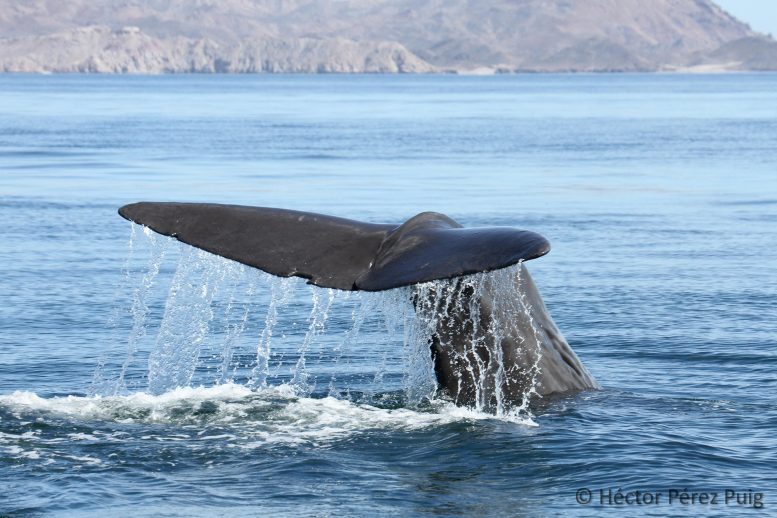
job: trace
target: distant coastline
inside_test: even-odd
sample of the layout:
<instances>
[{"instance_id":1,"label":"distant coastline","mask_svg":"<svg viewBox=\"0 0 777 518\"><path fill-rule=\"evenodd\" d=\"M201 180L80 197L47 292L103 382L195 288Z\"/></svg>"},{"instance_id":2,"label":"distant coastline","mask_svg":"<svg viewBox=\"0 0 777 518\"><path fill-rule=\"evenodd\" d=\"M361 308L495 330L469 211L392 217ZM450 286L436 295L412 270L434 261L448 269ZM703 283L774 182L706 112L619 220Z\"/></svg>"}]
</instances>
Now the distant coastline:
<instances>
[{"instance_id":1,"label":"distant coastline","mask_svg":"<svg viewBox=\"0 0 777 518\"><path fill-rule=\"evenodd\" d=\"M419 6L412 0L287 0L283 2L227 0L203 0L199 2L137 0L107 7L98 2L41 0L29 7L10 0L0 0L0 72L141 74L200 73L379 73L488 75L506 73L567 73L660 72L707 73L777 70L777 40L756 32L709 0L597 0L574 2L562 0L491 0L477 4L462 0L431 0Z\"/></svg>"},{"instance_id":2,"label":"distant coastline","mask_svg":"<svg viewBox=\"0 0 777 518\"><path fill-rule=\"evenodd\" d=\"M534 76L548 75L593 76L615 75L728 75L773 74L777 73L777 69L755 70L700 66L681 69L647 70L579 70L543 71L539 70L493 71L443 70L438 71L416 72L351 71L347 72L332 71L322 72L317 71L307 72L303 71L283 72L223 72L189 71L138 72L57 71L0 71L0 77L25 76L96 76L139 77L212 76L328 76L433 76L466 77Z\"/></svg>"}]
</instances>

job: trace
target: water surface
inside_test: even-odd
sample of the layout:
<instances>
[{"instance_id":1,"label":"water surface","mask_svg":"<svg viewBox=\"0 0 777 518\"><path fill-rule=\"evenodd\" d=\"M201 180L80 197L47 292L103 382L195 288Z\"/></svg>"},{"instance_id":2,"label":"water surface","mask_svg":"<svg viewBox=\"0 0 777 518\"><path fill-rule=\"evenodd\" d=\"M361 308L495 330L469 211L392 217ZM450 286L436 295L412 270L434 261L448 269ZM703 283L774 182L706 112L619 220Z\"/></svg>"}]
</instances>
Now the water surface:
<instances>
[{"instance_id":1,"label":"water surface","mask_svg":"<svg viewBox=\"0 0 777 518\"><path fill-rule=\"evenodd\" d=\"M542 75L497 77L301 76L178 76L172 77L0 76L0 446L0 512L17 516L181 516L363 515L528 516L591 514L729 514L753 510L749 504L668 504L668 490L763 492L766 512L776 504L777 402L777 74L731 75ZM603 389L545 403L527 420L498 419L436 403L416 404L405 391L409 374L401 333L377 317L392 301L370 306L357 342L346 342L362 299L335 295L322 330L314 332L305 355L313 386L304 398L289 388L300 351L330 295L293 282L289 287L136 231L115 213L119 205L138 200L208 201L293 208L377 222L400 222L422 210L442 211L466 225L511 225L540 232L553 243L552 253L528 264L557 323ZM185 333L207 321L201 339L167 363L196 369L187 388L155 387L149 366L165 332ZM264 382L253 374L274 291L288 294L274 335L275 369ZM661 506L600 505L598 490L663 491ZM594 491L594 503L579 506L574 497L581 487ZM203 278L218 288L209 304L202 303ZM185 288L171 307L172 286ZM110 391L123 370L121 390ZM166 305L180 312L165 319ZM233 354L224 368L225 346Z\"/></svg>"}]
</instances>

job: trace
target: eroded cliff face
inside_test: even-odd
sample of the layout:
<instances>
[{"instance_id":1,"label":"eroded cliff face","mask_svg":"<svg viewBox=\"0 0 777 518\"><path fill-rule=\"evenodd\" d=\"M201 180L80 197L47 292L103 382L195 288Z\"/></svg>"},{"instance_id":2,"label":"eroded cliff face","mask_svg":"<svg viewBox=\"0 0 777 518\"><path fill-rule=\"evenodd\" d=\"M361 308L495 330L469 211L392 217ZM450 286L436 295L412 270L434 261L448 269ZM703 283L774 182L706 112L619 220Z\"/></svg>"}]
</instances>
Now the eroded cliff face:
<instances>
[{"instance_id":1,"label":"eroded cliff face","mask_svg":"<svg viewBox=\"0 0 777 518\"><path fill-rule=\"evenodd\" d=\"M340 38L323 39L309 38L269 39L248 38L236 43L219 42L209 38L188 38L180 36L161 38L150 36L133 27L113 30L103 25L68 30L33 38L7 39L0 41L0 70L7 72L69 72L157 74L162 73L395 73L421 73L434 71L434 67L420 59L396 42L357 42Z\"/></svg>"},{"instance_id":2,"label":"eroded cliff face","mask_svg":"<svg viewBox=\"0 0 777 518\"><path fill-rule=\"evenodd\" d=\"M74 0L65 3L54 0L0 0L0 70L32 72L96 72L137 73L230 72L234 73L287 72L384 73L558 71L628 71L683 70L695 67L734 70L775 68L777 44L724 12L710 0L393 0Z\"/></svg>"}]
</instances>

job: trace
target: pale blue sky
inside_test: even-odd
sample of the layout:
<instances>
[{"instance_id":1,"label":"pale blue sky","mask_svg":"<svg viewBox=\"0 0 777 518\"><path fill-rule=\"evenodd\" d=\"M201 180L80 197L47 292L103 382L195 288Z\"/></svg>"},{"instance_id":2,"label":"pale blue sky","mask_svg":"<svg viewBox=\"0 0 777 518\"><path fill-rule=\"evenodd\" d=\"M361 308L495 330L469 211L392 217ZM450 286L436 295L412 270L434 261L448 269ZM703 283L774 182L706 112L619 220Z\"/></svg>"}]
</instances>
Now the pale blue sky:
<instances>
[{"instance_id":1,"label":"pale blue sky","mask_svg":"<svg viewBox=\"0 0 777 518\"><path fill-rule=\"evenodd\" d=\"M751 26L755 30L764 33L770 33L777 38L777 0L713 0L719 5L730 13Z\"/></svg>"}]
</instances>

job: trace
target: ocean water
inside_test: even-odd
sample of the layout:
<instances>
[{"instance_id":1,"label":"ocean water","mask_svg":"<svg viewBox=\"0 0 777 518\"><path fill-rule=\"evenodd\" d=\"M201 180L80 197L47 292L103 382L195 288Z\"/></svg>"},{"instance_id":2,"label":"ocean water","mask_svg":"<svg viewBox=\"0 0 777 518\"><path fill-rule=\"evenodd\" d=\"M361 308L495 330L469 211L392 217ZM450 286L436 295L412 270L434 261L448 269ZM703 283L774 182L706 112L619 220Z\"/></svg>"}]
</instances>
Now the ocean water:
<instances>
[{"instance_id":1,"label":"ocean water","mask_svg":"<svg viewBox=\"0 0 777 518\"><path fill-rule=\"evenodd\" d=\"M777 74L727 75L536 75L493 77L307 76L172 76L168 77L0 76L0 516L485 516L774 514L777 496ZM115 213L120 205L139 200L220 202L299 209L382 223L399 223L423 210L440 211L467 225L508 225L540 232L552 242L551 254L527 264L556 322L602 389L542 402L525 413L498 415L458 408L433 397L428 359L413 339L412 315L402 290L376 295L347 294L271 277L133 227Z\"/></svg>"}]
</instances>

